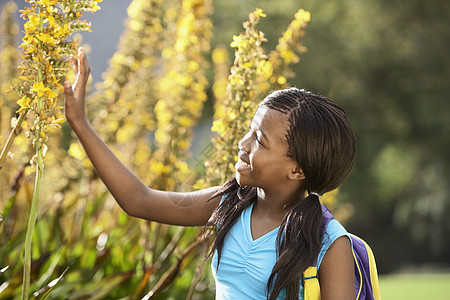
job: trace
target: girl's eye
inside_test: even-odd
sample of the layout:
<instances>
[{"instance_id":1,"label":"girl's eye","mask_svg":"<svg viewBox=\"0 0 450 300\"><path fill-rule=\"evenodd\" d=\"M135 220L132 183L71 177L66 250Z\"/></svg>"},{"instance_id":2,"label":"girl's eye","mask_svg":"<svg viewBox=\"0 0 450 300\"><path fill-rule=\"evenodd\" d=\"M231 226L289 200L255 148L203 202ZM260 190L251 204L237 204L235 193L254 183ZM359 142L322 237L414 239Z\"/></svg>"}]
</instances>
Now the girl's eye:
<instances>
[{"instance_id":1,"label":"girl's eye","mask_svg":"<svg viewBox=\"0 0 450 300\"><path fill-rule=\"evenodd\" d=\"M264 144L262 143L257 135L255 135L255 138L259 145L260 144L262 146L264 146Z\"/></svg>"},{"instance_id":2,"label":"girl's eye","mask_svg":"<svg viewBox=\"0 0 450 300\"><path fill-rule=\"evenodd\" d=\"M264 147L264 144L263 144L258 136L259 135L255 132L253 130L251 126L249 126L249 127L248 131L249 130L247 134L254 135L255 135L255 139L257 142L259 144Z\"/></svg>"}]
</instances>

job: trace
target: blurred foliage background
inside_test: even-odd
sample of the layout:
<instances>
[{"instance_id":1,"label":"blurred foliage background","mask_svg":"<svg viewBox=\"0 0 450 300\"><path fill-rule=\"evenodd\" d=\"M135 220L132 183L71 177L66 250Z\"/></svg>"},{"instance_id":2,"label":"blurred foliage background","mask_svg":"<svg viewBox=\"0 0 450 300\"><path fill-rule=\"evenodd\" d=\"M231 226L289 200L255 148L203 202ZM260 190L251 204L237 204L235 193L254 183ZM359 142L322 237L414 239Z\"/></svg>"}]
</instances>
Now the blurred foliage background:
<instances>
[{"instance_id":1,"label":"blurred foliage background","mask_svg":"<svg viewBox=\"0 0 450 300\"><path fill-rule=\"evenodd\" d=\"M188 190L207 172L203 162L212 156L211 139L221 132L211 133L212 120L217 120L217 104L226 101L226 80L234 59L233 35L239 35L248 14L259 6L268 15L257 24L267 40L261 45L267 55L279 44L279 38L294 19L294 13L302 8L312 13L301 44L308 48L298 63L289 65L293 72L284 74L289 84L329 96L347 111L356 133L358 145L357 160L351 175L330 201L349 231L364 237L375 251L379 273L384 274L414 269L448 270L450 246L450 151L449 84L450 2L441 0L425 1L348 0L260 1L155 1L103 1L101 10L91 17L93 32L79 36L88 51L93 75L88 106L89 117L97 130L119 157L150 186L174 190ZM210 299L214 289L208 265L203 272L198 229L171 227L140 221L126 216L115 203L95 174L68 126L64 125L62 130L55 131L49 141L43 194L33 242L33 289L35 298L43 298L50 289L55 300L71 294L70 299L114 299L123 298L138 299L153 289L155 299L183 299L190 295L195 299ZM32 192L34 171L28 164L33 152L23 131L16 139L9 158L0 171L0 299L11 299L20 292L23 244ZM5 93L17 73L20 57L17 51L22 23L15 11L26 3L16 0L16 7L1 0L0 88L0 146L4 143L10 129L11 118L18 107L14 95ZM280 86L254 85L256 103L269 90ZM206 180L197 182L197 187L207 184ZM64 273L61 282L56 281Z\"/></svg>"}]
</instances>

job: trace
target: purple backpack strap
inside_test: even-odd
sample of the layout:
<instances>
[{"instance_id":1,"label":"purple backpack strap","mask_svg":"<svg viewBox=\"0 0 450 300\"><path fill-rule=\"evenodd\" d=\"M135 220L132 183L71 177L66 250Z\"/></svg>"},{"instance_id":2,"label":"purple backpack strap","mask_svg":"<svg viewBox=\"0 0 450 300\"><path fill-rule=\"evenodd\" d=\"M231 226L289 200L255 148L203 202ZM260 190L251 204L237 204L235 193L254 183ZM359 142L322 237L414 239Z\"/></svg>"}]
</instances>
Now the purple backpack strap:
<instances>
[{"instance_id":1,"label":"purple backpack strap","mask_svg":"<svg viewBox=\"0 0 450 300\"><path fill-rule=\"evenodd\" d=\"M323 217L323 232L321 233L324 233L328 224L334 217L330 211L325 205L321 204Z\"/></svg>"},{"instance_id":2,"label":"purple backpack strap","mask_svg":"<svg viewBox=\"0 0 450 300\"><path fill-rule=\"evenodd\" d=\"M355 264L355 287L357 299L376 300L375 295L379 294L378 279L375 263L372 251L368 245L360 238L352 234L350 234L353 246L352 245ZM376 269L371 271L371 266ZM371 278L372 275L376 278Z\"/></svg>"}]
</instances>

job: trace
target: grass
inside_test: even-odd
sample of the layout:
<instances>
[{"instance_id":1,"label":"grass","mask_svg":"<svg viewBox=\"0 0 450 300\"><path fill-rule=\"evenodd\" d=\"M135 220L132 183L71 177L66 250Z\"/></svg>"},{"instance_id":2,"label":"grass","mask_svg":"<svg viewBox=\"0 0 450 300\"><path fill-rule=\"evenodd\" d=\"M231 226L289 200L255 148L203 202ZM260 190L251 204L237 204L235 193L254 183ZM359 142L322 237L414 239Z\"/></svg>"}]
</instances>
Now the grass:
<instances>
[{"instance_id":1,"label":"grass","mask_svg":"<svg viewBox=\"0 0 450 300\"><path fill-rule=\"evenodd\" d=\"M450 299L450 273L446 274L402 274L381 276L380 280L381 300L397 300L401 299L416 300L425 300L429 299L438 300L446 300Z\"/></svg>"}]
</instances>

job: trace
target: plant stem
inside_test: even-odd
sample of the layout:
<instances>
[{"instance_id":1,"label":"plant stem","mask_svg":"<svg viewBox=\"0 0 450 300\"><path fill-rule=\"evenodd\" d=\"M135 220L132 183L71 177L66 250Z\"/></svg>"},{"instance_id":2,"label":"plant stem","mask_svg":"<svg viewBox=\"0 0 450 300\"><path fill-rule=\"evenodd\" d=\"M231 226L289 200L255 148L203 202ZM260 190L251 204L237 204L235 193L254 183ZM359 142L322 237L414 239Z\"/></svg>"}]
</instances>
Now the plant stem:
<instances>
[{"instance_id":1,"label":"plant stem","mask_svg":"<svg viewBox=\"0 0 450 300\"><path fill-rule=\"evenodd\" d=\"M38 205L40 190L41 190L44 167L43 155L42 151L43 143L38 141L36 145L37 162L37 166L35 184L29 219L27 229L25 243L25 255L24 266L23 281L22 300L27 300L29 295L30 282L31 272L31 248L33 233L37 216Z\"/></svg>"}]
</instances>

